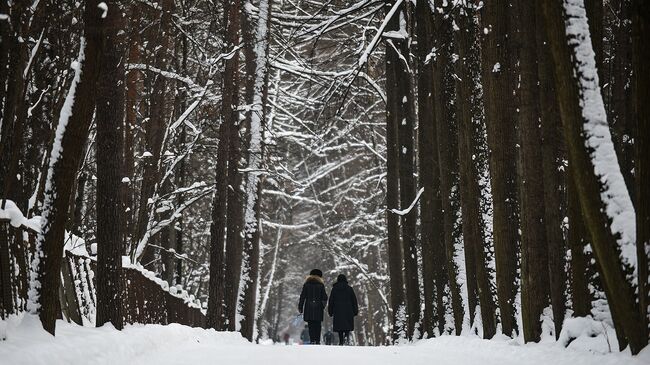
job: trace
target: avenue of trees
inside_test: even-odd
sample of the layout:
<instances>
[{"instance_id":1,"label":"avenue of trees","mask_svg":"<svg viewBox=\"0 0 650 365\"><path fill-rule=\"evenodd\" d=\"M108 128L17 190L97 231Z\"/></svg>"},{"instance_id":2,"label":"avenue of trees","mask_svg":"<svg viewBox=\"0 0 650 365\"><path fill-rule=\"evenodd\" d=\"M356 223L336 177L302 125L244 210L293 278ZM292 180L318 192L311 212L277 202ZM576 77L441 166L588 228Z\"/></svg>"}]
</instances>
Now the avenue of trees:
<instances>
[{"instance_id":1,"label":"avenue of trees","mask_svg":"<svg viewBox=\"0 0 650 365\"><path fill-rule=\"evenodd\" d=\"M589 316L616 330L619 346L637 354L650 339L650 52L644 41L650 33L650 4L642 0L351 0L322 1L254 0L40 0L0 1L0 211L15 206L25 217L39 221L40 230L31 250L27 303L11 296L12 255L24 247L0 224L0 313L3 318L18 308L39 315L45 329L55 334L63 245L76 236L97 259L97 323L123 328L120 267L138 264L174 286L181 285L204 304L209 329L239 331L250 340L280 337L296 312L297 295L305 274L315 266L324 270L327 284L343 272L358 292L361 311L355 336L358 343L375 345L470 331L488 339L499 333L534 343L546 335L559 338L565 319Z\"/></svg>"}]
</instances>

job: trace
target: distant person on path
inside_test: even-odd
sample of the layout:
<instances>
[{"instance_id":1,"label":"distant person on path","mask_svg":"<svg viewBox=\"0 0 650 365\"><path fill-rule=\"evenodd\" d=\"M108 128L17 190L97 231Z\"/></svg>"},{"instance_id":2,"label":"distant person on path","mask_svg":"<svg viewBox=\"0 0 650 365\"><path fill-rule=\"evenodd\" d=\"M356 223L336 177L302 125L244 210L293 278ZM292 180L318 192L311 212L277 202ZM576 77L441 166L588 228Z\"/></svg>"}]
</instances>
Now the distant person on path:
<instances>
[{"instance_id":1,"label":"distant person on path","mask_svg":"<svg viewBox=\"0 0 650 365\"><path fill-rule=\"evenodd\" d=\"M323 320L323 311L327 305L328 296L325 290L324 282L322 278L322 271L317 269L313 269L305 280L300 297L298 308L304 319L308 324L309 334L309 339L311 344L320 344L321 332L321 323Z\"/></svg>"},{"instance_id":2,"label":"distant person on path","mask_svg":"<svg viewBox=\"0 0 650 365\"><path fill-rule=\"evenodd\" d=\"M358 315L358 302L353 288L349 286L345 275L340 274L332 288L328 308L329 315L333 317L333 330L339 334L339 345L349 344L349 338L350 332L354 330L354 317Z\"/></svg>"}]
</instances>

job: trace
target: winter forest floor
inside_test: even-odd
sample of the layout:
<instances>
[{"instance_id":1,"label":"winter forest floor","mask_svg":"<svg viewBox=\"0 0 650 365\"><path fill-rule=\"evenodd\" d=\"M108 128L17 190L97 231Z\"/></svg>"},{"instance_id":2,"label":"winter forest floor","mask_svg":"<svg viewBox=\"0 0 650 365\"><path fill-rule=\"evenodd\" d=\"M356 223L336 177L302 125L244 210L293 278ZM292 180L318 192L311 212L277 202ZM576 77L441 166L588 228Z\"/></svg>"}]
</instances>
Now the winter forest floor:
<instances>
[{"instance_id":1,"label":"winter forest floor","mask_svg":"<svg viewBox=\"0 0 650 365\"><path fill-rule=\"evenodd\" d=\"M166 364L224 364L251 365L255 364L304 365L334 364L375 365L389 364L412 365L464 365L468 364L501 365L581 365L650 364L650 350L633 357L626 353L600 353L579 348L565 348L553 343L520 345L516 340L501 338L489 341L467 336L445 336L406 345L375 347L357 347L281 345L254 345L246 341L237 333L225 333L173 324L165 326L159 325L132 325L119 332L109 326L98 328L81 327L61 321L57 322L57 338L53 337L43 331L36 317L27 316L21 321L15 318L1 323L0 333L5 333L6 341L0 343L0 363L5 364Z\"/></svg>"}]
</instances>

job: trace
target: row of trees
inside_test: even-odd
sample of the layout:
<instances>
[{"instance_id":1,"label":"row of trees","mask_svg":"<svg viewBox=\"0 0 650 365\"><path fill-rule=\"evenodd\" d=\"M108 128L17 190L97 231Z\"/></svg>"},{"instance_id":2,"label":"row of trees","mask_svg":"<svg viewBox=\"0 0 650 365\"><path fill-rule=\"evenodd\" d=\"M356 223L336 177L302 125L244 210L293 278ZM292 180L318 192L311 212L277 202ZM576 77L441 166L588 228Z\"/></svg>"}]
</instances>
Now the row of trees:
<instances>
[{"instance_id":1,"label":"row of trees","mask_svg":"<svg viewBox=\"0 0 650 365\"><path fill-rule=\"evenodd\" d=\"M615 326L620 344L638 352L647 342L649 222L647 107L648 79L642 41L648 22L648 6L637 0L436 1L370 0L322 2L165 0L161 1L84 1L1 2L0 98L2 105L0 180L3 199L14 201L27 218L42 217L42 229L34 254L29 309L40 314L46 329L54 333L62 242L77 234L98 257L98 325L109 321L121 328L118 270L125 256L206 303L209 327L241 331L248 338L280 336L295 311L296 296L305 273L314 266L325 268L326 276L345 272L359 293L362 314L357 338L360 343L379 344L391 339L476 331L488 339L498 332L536 342L542 335L541 317L550 305L556 337L566 316L592 316ZM0 234L0 270L3 316L21 305L8 290L14 241Z\"/></svg>"},{"instance_id":2,"label":"row of trees","mask_svg":"<svg viewBox=\"0 0 650 365\"><path fill-rule=\"evenodd\" d=\"M277 338L286 330L285 321L295 312L294 293L312 264L330 269L329 273L345 272L357 279L359 296L369 315L361 321L360 343L384 343L388 309L383 244L383 154L382 101L380 61L370 59L375 70L358 74L369 82L357 83L349 73L339 81L335 68L356 64L356 42L348 37L357 27L356 5L342 17L328 10L314 17L321 5L258 1L240 3L167 0L155 3L136 1L42 1L34 6L22 2L2 3L2 68L2 173L3 199L13 200L27 218L42 218L43 228L32 261L32 285L29 306L11 295L12 257L23 242L2 234L0 247L8 260L2 262L3 316L18 308L39 313L47 330L53 332L57 311L59 268L63 243L82 242L98 260L98 326L110 320L118 329L122 325L119 269L123 262L139 264L174 285L181 285L206 305L209 326L219 329L239 329L251 340L260 335ZM369 2L360 8L367 20L382 9L379 2Z\"/></svg>"},{"instance_id":3,"label":"row of trees","mask_svg":"<svg viewBox=\"0 0 650 365\"><path fill-rule=\"evenodd\" d=\"M388 241L391 300L395 335L418 336L417 327L429 336L451 330L459 334L466 325L481 331L484 338L491 338L499 329L510 337L521 331L526 341L540 341L545 307L550 307L557 337L570 308L575 316L591 315L592 301L604 292L621 349L628 345L635 354L648 343L647 283L648 257L648 219L645 207L650 185L644 173L650 157L644 147L649 136L643 126L643 99L648 87L648 75L631 48L641 47L643 32L648 23L647 5L642 2L608 1L605 13L603 1L495 1L476 3L471 1L427 2L386 1L383 35L386 51L386 110ZM414 170L417 165L420 194L416 192ZM415 244L418 217L420 221L420 245ZM410 209L419 198L420 210ZM421 319L420 300L425 307ZM520 313L521 329L515 319Z\"/></svg>"}]
</instances>

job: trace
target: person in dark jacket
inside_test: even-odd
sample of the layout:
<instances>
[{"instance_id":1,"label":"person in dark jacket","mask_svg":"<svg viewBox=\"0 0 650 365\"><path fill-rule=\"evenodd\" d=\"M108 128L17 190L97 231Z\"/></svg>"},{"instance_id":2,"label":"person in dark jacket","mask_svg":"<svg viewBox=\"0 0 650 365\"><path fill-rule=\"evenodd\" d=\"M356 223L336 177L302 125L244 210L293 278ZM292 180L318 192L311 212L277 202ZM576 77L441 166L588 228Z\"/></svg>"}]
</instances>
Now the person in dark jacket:
<instances>
[{"instance_id":1,"label":"person in dark jacket","mask_svg":"<svg viewBox=\"0 0 650 365\"><path fill-rule=\"evenodd\" d=\"M349 338L350 332L354 330L354 317L358 315L358 302L353 288L349 286L345 275L341 274L337 278L337 282L333 285L328 306L328 314L333 317L333 330L339 334L339 345L349 344Z\"/></svg>"},{"instance_id":2,"label":"person in dark jacket","mask_svg":"<svg viewBox=\"0 0 650 365\"><path fill-rule=\"evenodd\" d=\"M323 320L323 311L327 305L328 296L325 290L324 282L322 278L322 271L314 268L306 279L300 296L298 308L304 319L308 324L310 341L311 344L320 344L321 324Z\"/></svg>"}]
</instances>

